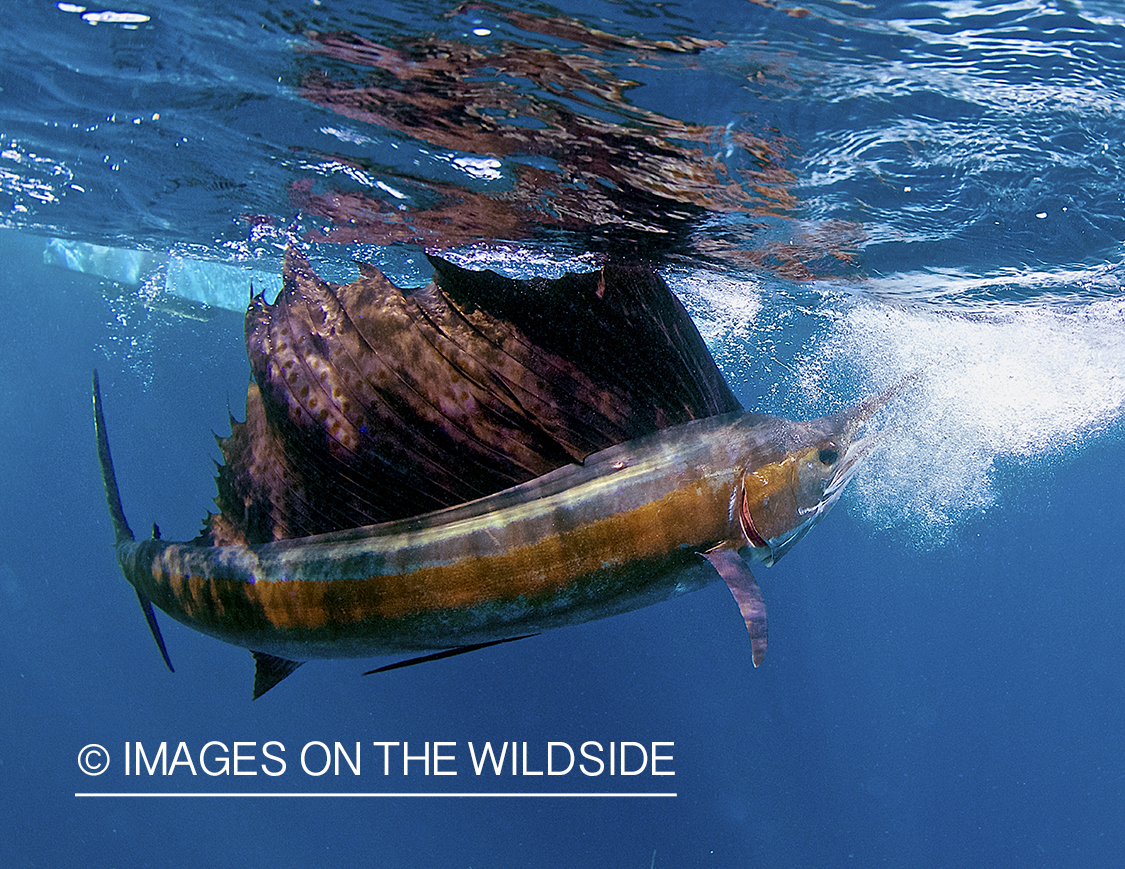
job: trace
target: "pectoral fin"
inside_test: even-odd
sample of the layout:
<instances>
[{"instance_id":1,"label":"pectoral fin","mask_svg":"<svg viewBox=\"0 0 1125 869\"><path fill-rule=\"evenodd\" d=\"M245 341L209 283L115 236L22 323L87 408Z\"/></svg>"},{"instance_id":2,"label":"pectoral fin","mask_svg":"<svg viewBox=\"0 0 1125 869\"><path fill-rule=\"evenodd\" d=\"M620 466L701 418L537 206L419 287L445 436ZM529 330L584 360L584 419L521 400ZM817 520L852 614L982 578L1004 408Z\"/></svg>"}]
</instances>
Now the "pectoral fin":
<instances>
[{"instance_id":1,"label":"pectoral fin","mask_svg":"<svg viewBox=\"0 0 1125 869\"><path fill-rule=\"evenodd\" d=\"M705 558L709 561L726 583L739 606L740 611L744 619L751 641L753 663L755 667L759 666L764 658L768 641L768 629L766 609L761 591L747 564L737 552L729 549L719 549L704 554Z\"/></svg>"}]
</instances>

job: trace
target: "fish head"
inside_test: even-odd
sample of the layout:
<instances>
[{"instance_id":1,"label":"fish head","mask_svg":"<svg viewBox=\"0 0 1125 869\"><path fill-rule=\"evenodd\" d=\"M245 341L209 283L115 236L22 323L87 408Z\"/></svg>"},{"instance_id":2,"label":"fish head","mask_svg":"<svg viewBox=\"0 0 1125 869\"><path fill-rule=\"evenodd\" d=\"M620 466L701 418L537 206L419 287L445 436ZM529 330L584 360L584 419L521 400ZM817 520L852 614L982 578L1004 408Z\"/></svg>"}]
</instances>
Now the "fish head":
<instances>
[{"instance_id":1,"label":"fish head","mask_svg":"<svg viewBox=\"0 0 1125 869\"><path fill-rule=\"evenodd\" d=\"M758 450L744 470L740 491L735 493L738 522L753 559L771 565L811 529L839 498L848 481L881 438L882 432L868 430L870 418L918 376L912 374L894 386L847 409L808 421L775 420L767 426Z\"/></svg>"}]
</instances>

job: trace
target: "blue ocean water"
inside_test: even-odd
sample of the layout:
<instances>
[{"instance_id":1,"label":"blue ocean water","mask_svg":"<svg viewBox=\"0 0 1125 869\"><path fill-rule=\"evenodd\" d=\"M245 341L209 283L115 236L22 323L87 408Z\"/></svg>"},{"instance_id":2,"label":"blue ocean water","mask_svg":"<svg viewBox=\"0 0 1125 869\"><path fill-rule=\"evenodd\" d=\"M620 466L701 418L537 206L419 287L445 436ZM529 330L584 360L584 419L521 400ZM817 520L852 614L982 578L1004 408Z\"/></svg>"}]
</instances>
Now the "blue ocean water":
<instances>
[{"instance_id":1,"label":"blue ocean water","mask_svg":"<svg viewBox=\"0 0 1125 869\"><path fill-rule=\"evenodd\" d=\"M7 710L0 723L0 855L8 866L286 866L1113 867L1125 863L1125 667L1121 545L1125 384L1124 206L1125 16L1114 2L565 3L136 3L116 9L12 0L0 31L0 290L7 336L1 351L0 672ZM407 283L426 280L422 248L516 273L583 268L605 250L658 260L746 407L801 418L833 410L916 369L924 376L882 422L889 435L830 515L774 568L758 571L772 620L769 656L756 671L730 594L719 585L656 607L426 666L360 678L368 662L312 662L253 704L249 655L162 620L176 674L166 673L114 559L90 424L89 371L98 367L125 510L137 531L156 521L167 539L193 537L213 497L214 440L241 411L248 374L240 311L192 303L185 272L243 294L276 278L285 244L301 244L328 276L343 280L363 257ZM527 743L530 771L541 770L547 742L672 742L674 776L473 776L467 744ZM249 775L124 775L126 744L200 751L207 742L250 742ZM676 797L490 798L75 797L86 792L566 792L675 792ZM378 742L453 742L457 776L383 774ZM308 776L298 768L301 745L364 745L363 774ZM92 742L110 753L105 775L84 776L75 759ZM285 744L286 774L262 771L262 746Z\"/></svg>"}]
</instances>

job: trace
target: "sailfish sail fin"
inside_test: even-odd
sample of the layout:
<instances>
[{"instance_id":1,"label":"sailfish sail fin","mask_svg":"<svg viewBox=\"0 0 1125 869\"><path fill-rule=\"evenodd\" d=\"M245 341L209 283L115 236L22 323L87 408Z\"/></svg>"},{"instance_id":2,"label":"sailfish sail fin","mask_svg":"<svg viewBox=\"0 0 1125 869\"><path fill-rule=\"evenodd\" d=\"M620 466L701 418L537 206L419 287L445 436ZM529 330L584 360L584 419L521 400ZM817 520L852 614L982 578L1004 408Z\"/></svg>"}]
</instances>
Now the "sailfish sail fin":
<instances>
[{"instance_id":1,"label":"sailfish sail fin","mask_svg":"<svg viewBox=\"0 0 1125 869\"><path fill-rule=\"evenodd\" d=\"M246 418L219 442L224 459L217 476L219 514L209 518L205 539L214 544L257 543L357 527L455 505L519 484L606 447L693 419L740 409L686 311L652 267L611 263L597 271L548 279L516 280L488 271L471 271L433 256L434 282L420 290L401 290L371 266L356 281L344 287L321 280L304 257L292 249L286 255L282 292L273 304L254 298L246 319L246 341L254 379L248 391Z\"/></svg>"}]
</instances>

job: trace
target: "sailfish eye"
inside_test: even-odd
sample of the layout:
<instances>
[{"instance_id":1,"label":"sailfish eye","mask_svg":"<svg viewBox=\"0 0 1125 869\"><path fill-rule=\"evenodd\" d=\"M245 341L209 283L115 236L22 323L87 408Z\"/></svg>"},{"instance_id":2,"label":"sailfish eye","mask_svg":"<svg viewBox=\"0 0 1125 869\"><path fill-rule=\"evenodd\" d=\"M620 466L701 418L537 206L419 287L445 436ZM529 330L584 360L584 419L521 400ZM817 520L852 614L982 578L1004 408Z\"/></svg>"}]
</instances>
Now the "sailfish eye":
<instances>
[{"instance_id":1,"label":"sailfish eye","mask_svg":"<svg viewBox=\"0 0 1125 869\"><path fill-rule=\"evenodd\" d=\"M828 466L834 465L839 457L838 451L833 448L824 448L819 451L818 458L821 463Z\"/></svg>"}]
</instances>

